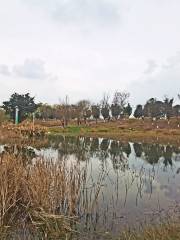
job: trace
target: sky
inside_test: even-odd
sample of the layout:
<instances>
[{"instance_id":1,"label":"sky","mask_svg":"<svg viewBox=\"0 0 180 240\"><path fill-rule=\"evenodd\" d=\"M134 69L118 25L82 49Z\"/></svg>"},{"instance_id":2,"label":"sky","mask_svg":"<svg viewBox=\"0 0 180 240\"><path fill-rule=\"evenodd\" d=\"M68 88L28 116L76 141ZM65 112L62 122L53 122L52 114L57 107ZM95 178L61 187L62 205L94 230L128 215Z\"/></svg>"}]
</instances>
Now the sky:
<instances>
[{"instance_id":1,"label":"sky","mask_svg":"<svg viewBox=\"0 0 180 240\"><path fill-rule=\"evenodd\" d=\"M139 103L144 104L146 100L152 97L163 99L164 95L177 99L177 95L180 91L180 0L174 0L12 0L0 0L0 103L8 99L12 93L17 92L21 94L28 92L35 97L37 102L44 102L52 104L59 103L68 95L70 103L74 103L81 99L88 99L95 103L101 100L104 92L112 96L115 90L130 92L130 103L134 106Z\"/></svg>"}]
</instances>

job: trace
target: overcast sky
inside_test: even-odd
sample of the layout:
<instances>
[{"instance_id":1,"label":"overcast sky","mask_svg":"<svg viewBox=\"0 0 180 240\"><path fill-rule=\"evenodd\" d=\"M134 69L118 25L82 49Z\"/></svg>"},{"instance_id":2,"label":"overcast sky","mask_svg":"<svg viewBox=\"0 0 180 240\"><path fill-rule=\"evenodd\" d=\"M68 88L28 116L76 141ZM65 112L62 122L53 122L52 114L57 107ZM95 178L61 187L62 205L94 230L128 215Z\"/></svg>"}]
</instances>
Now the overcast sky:
<instances>
[{"instance_id":1,"label":"overcast sky","mask_svg":"<svg viewBox=\"0 0 180 240\"><path fill-rule=\"evenodd\" d=\"M180 0L0 0L0 102L6 100L13 92L24 93L29 92L36 97L37 101L52 103L57 103L68 94L71 102L86 98L95 102L100 100L104 91L112 94L115 90L126 91L131 93L130 102L134 105L145 102L150 97L162 98L166 93L169 97L176 96L180 90Z\"/></svg>"}]
</instances>

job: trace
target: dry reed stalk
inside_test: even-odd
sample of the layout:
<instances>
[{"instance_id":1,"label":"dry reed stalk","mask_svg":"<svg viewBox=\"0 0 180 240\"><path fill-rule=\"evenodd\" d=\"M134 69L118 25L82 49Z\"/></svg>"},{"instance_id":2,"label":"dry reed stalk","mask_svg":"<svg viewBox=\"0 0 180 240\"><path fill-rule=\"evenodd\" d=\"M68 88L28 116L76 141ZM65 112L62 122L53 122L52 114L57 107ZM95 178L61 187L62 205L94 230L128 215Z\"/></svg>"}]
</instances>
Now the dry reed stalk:
<instances>
[{"instance_id":1,"label":"dry reed stalk","mask_svg":"<svg viewBox=\"0 0 180 240\"><path fill-rule=\"evenodd\" d=\"M144 227L144 229L143 230L139 232L135 231L126 231L120 236L119 240L179 240L180 238L180 224L176 222L170 222L172 223L168 223L155 226L150 226Z\"/></svg>"},{"instance_id":2,"label":"dry reed stalk","mask_svg":"<svg viewBox=\"0 0 180 240\"><path fill-rule=\"evenodd\" d=\"M62 233L64 234L72 231L72 224L74 220L74 216L76 215L76 208L79 197L81 182L83 175L78 166L74 167L74 166L69 167L64 163L60 162L46 161L43 158L35 160L34 164L26 164L22 158L18 157L18 158L11 154L4 154L0 159L0 228L7 227L12 227L17 224L18 225L30 224L47 234L56 233L59 237Z\"/></svg>"},{"instance_id":3,"label":"dry reed stalk","mask_svg":"<svg viewBox=\"0 0 180 240\"><path fill-rule=\"evenodd\" d=\"M31 123L25 123L27 122L16 125L15 125L11 123L6 124L1 126L0 132L2 132L3 136L12 136L14 138L23 138L32 137L34 136L39 137L44 136L47 130L47 128L39 125L35 125L35 126Z\"/></svg>"}]
</instances>

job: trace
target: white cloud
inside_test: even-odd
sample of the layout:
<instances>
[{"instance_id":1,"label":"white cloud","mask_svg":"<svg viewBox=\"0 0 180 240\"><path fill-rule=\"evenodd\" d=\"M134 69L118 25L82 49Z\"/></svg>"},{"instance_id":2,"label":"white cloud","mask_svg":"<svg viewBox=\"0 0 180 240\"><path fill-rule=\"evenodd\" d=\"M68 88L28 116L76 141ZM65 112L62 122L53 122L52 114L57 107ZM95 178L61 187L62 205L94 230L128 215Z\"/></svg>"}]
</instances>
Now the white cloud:
<instances>
[{"instance_id":1,"label":"white cloud","mask_svg":"<svg viewBox=\"0 0 180 240\"><path fill-rule=\"evenodd\" d=\"M120 18L120 11L117 4L114 4L113 1L101 0L75 0L70 0L66 1L59 1L57 5L57 7L53 14L54 18L58 20L59 21L66 23L72 23L81 24L83 23L87 25L102 25L100 26L107 25L111 25L112 23L116 24L116 22L119 22Z\"/></svg>"},{"instance_id":2,"label":"white cloud","mask_svg":"<svg viewBox=\"0 0 180 240\"><path fill-rule=\"evenodd\" d=\"M158 65L156 63L156 61L155 61L151 59L147 61L147 65L148 65L146 70L143 72L146 74L151 74L157 69Z\"/></svg>"},{"instance_id":3,"label":"white cloud","mask_svg":"<svg viewBox=\"0 0 180 240\"><path fill-rule=\"evenodd\" d=\"M13 72L16 76L28 79L39 79L41 80L50 77L50 74L46 73L44 64L45 65L44 61L43 61L39 59L26 59L23 64L24 65L15 65L13 68Z\"/></svg>"},{"instance_id":4,"label":"white cloud","mask_svg":"<svg viewBox=\"0 0 180 240\"><path fill-rule=\"evenodd\" d=\"M50 73L47 73L45 67L45 63L43 60L39 59L26 59L23 64L14 65L11 70L11 68L7 65L3 65L5 64L0 65L0 74L3 75L11 77L23 78L29 80L44 80L46 79L55 80L58 78L57 76Z\"/></svg>"},{"instance_id":5,"label":"white cloud","mask_svg":"<svg viewBox=\"0 0 180 240\"><path fill-rule=\"evenodd\" d=\"M133 97L133 101L137 104L141 103L145 103L145 101L153 97L158 98L156 99L161 99L166 95L170 97L174 97L176 100L177 98L178 93L180 93L180 71L178 55L177 54L175 58L174 56L168 58L166 61L169 64L165 67L163 64L161 68L160 68L152 75L144 75L139 79L129 86L131 92Z\"/></svg>"},{"instance_id":6,"label":"white cloud","mask_svg":"<svg viewBox=\"0 0 180 240\"><path fill-rule=\"evenodd\" d=\"M180 51L178 51L175 55L168 58L165 64L162 65L163 68L167 69L175 67L178 65L180 65Z\"/></svg>"},{"instance_id":7,"label":"white cloud","mask_svg":"<svg viewBox=\"0 0 180 240\"><path fill-rule=\"evenodd\" d=\"M0 74L7 76L11 74L10 73L8 65L2 64L0 66Z\"/></svg>"},{"instance_id":8,"label":"white cloud","mask_svg":"<svg viewBox=\"0 0 180 240\"><path fill-rule=\"evenodd\" d=\"M22 0L34 7L39 7L39 9L44 10L49 13L50 16L55 20L65 24L76 24L80 25L84 24L91 25L102 25L106 24L119 22L121 18L122 8L122 0L85 0L53 0L55 1L47 0L38 0L40 1L32 0Z\"/></svg>"}]
</instances>

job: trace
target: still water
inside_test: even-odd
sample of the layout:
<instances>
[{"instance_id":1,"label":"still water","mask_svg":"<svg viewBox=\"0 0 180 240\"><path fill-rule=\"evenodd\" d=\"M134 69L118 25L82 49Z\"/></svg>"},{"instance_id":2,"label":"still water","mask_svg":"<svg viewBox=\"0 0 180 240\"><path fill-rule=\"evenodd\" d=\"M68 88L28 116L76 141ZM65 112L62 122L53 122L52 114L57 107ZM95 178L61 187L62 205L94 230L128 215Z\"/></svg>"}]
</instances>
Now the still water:
<instances>
[{"instance_id":1,"label":"still water","mask_svg":"<svg viewBox=\"0 0 180 240\"><path fill-rule=\"evenodd\" d=\"M121 230L128 226L134 226L146 222L157 221L165 216L168 210L173 206L180 203L180 148L169 145L165 145L141 143L127 143L106 139L78 137L59 137L49 139L48 146L37 149L29 147L23 150L23 154L27 157L34 160L41 155L47 161L60 161L65 162L69 166L79 166L86 175L79 198L79 202L76 210L79 220L78 231L93 233L96 232L109 232L117 235ZM0 152L11 149L8 145L0 148Z\"/></svg>"}]
</instances>

